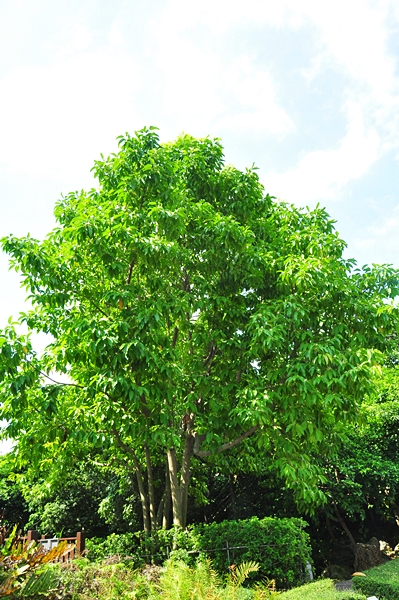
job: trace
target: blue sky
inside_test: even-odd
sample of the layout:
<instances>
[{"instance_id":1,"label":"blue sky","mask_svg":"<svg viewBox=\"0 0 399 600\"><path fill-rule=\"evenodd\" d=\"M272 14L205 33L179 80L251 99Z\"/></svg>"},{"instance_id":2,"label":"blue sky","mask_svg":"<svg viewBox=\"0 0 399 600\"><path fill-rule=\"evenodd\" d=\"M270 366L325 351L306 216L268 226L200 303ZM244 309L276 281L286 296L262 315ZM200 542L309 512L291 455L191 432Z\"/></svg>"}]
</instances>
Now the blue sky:
<instances>
[{"instance_id":1,"label":"blue sky","mask_svg":"<svg viewBox=\"0 0 399 600\"><path fill-rule=\"evenodd\" d=\"M151 124L160 128L161 140L168 141L184 131L195 136L215 136L223 139L227 161L242 169L255 163L267 192L302 206L320 202L337 221L337 228L349 245L347 255L356 258L359 264L388 262L399 266L399 34L399 3L395 0L367 1L271 0L111 0L4 0L0 5L0 237L9 233L42 237L54 226L52 208L61 193L94 186L90 170L95 159L116 149L115 137ZM0 256L0 315L2 322L23 309L23 296L16 275L7 271L7 259Z\"/></svg>"}]
</instances>

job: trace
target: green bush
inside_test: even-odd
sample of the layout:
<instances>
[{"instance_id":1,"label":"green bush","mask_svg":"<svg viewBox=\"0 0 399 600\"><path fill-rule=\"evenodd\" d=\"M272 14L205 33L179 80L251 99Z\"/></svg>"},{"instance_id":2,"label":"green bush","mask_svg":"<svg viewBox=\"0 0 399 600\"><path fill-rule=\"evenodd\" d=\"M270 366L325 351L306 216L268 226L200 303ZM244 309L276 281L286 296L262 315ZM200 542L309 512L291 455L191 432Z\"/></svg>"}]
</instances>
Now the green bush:
<instances>
[{"instance_id":1,"label":"green bush","mask_svg":"<svg viewBox=\"0 0 399 600\"><path fill-rule=\"evenodd\" d=\"M150 536L142 531L132 533L116 534L112 534L105 538L91 538L86 541L86 547L88 551L88 555L91 560L102 560L118 554L121 558L128 557L132 558L137 564L153 562L157 564L163 563L170 555L172 551L183 550L187 551L193 550L195 543L197 534L193 531L175 528L168 530L161 530Z\"/></svg>"},{"instance_id":2,"label":"green bush","mask_svg":"<svg viewBox=\"0 0 399 600\"><path fill-rule=\"evenodd\" d=\"M377 596L381 600L399 600L399 560L395 559L380 566L365 571L366 577L359 576L353 578L354 588L362 592L368 596Z\"/></svg>"},{"instance_id":3,"label":"green bush","mask_svg":"<svg viewBox=\"0 0 399 600\"><path fill-rule=\"evenodd\" d=\"M367 597L357 592L349 590L345 591L339 591L335 590L333 580L329 579L324 579L307 584L280 594L278 599L285 600L363 600Z\"/></svg>"},{"instance_id":4,"label":"green bush","mask_svg":"<svg viewBox=\"0 0 399 600\"><path fill-rule=\"evenodd\" d=\"M218 572L226 574L229 564L226 544L229 543L230 564L248 561L256 561L260 566L260 576L275 580L279 588L287 588L304 583L304 568L307 562L311 562L311 552L309 536L304 530L306 524L303 520L294 518L286 518L282 519L267 517L260 519L254 517L250 519L198 525L194 527L193 531L195 535L193 541L194 549L199 550L206 554L212 559L212 563Z\"/></svg>"},{"instance_id":5,"label":"green bush","mask_svg":"<svg viewBox=\"0 0 399 600\"><path fill-rule=\"evenodd\" d=\"M93 538L86 540L86 548L88 552L88 555L91 560L101 560L114 555L119 555L123 557L131 556L136 557L139 552L140 544L139 540L136 534L132 533L126 533L122 534L112 534L105 538Z\"/></svg>"},{"instance_id":6,"label":"green bush","mask_svg":"<svg viewBox=\"0 0 399 600\"><path fill-rule=\"evenodd\" d=\"M152 590L151 582L142 574L123 564L102 565L90 563L84 560L77 560L58 568L62 579L62 598L67 598L73 600L149 600L155 600Z\"/></svg>"}]
</instances>

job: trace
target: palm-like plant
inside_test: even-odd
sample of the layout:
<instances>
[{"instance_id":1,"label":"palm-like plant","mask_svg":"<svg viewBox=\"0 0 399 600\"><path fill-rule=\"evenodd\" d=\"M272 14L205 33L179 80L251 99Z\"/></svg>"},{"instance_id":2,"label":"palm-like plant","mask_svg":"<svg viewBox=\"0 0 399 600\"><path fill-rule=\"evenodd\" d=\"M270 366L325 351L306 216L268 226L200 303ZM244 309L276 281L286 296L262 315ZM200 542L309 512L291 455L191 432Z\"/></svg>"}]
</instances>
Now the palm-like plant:
<instances>
[{"instance_id":1,"label":"palm-like plant","mask_svg":"<svg viewBox=\"0 0 399 600\"><path fill-rule=\"evenodd\" d=\"M72 545L68 544L66 540L62 541L50 551L46 551L40 543L35 541L28 542L22 538L16 524L11 530L0 524L0 597L12 596L16 592L23 597L28 597L40 593L49 592L57 587L59 579L55 571L50 569L44 570L40 568L63 557L72 549Z\"/></svg>"}]
</instances>

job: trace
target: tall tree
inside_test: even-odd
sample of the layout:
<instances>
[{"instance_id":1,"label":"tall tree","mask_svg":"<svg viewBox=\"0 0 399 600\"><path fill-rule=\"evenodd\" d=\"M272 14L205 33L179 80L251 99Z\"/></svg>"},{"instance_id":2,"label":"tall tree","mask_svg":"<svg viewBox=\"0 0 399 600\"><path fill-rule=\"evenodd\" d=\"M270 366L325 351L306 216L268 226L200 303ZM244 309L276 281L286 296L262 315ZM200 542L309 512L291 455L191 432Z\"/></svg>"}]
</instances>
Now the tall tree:
<instances>
[{"instance_id":1,"label":"tall tree","mask_svg":"<svg viewBox=\"0 0 399 600\"><path fill-rule=\"evenodd\" d=\"M123 459L136 473L146 531L156 528L162 511L157 509L153 465L165 460L175 525L185 525L192 459L214 457L252 438L260 450L259 460L272 459L303 501L315 502L321 498L315 483L320 474L310 458L311 451L327 452L339 439L337 424L355 418L359 401L369 389L372 374L380 362L388 334L397 327L398 310L388 300L398 294L398 273L388 266L354 270L355 262L341 257L345 246L324 209L301 210L266 195L253 167L243 172L224 164L222 147L218 140L196 139L186 135L163 145L153 127L119 139L119 153L94 164L99 188L70 194L58 201L54 212L59 225L42 242L29 238L8 237L1 242L30 294L34 309L20 318L31 330L49 333L53 339L42 356L35 354L28 336L18 335L12 324L1 333L1 418L8 420L3 433L19 441L19 453L41 461L48 453L73 452L74 444L91 443L108 449L116 460ZM58 374L68 375L67 384L58 384ZM169 487L162 497L166 507Z\"/></svg>"}]
</instances>

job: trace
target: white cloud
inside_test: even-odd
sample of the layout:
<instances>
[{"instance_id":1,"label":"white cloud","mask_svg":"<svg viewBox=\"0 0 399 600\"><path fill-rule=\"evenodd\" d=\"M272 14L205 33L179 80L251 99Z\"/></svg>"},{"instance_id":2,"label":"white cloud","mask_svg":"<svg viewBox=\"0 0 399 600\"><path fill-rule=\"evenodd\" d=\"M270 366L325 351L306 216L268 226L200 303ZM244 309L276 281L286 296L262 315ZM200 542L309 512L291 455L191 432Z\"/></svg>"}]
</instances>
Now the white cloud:
<instances>
[{"instance_id":1,"label":"white cloud","mask_svg":"<svg viewBox=\"0 0 399 600\"><path fill-rule=\"evenodd\" d=\"M321 149L309 153L299 161L297 166L284 173L271 173L265 177L265 183L268 190L291 202L302 204L309 202L322 201L338 197L341 190L350 180L360 178L379 157L380 141L377 131L364 126L361 106L353 103L348 103L347 108L348 120L347 133L336 148L330 149Z\"/></svg>"},{"instance_id":2,"label":"white cloud","mask_svg":"<svg viewBox=\"0 0 399 600\"><path fill-rule=\"evenodd\" d=\"M295 130L295 126L290 116L279 103L277 83L265 65L259 64L256 55L250 56L246 53L234 52L223 52L205 36L203 41L191 35L191 28L199 26L203 21L209 24L216 20L208 15L207 4L189 4L176 1L169 4L159 22L153 24L158 46L157 62L161 72L160 92L164 109L181 125L177 127L186 130L189 123L191 131L198 135L206 135L212 130L221 133L226 129L235 130L241 133L255 133L286 134Z\"/></svg>"},{"instance_id":3,"label":"white cloud","mask_svg":"<svg viewBox=\"0 0 399 600\"><path fill-rule=\"evenodd\" d=\"M86 22L80 17L65 24L62 32L57 32L57 35L52 38L50 43L43 44L50 50L50 55L54 54L59 58L71 57L77 53L88 51L93 41L93 34L87 22Z\"/></svg>"},{"instance_id":4,"label":"white cloud","mask_svg":"<svg viewBox=\"0 0 399 600\"><path fill-rule=\"evenodd\" d=\"M222 86L230 100L234 99L237 104L234 111L230 110L228 115L219 117L218 122L221 128L226 129L230 128L242 132L270 133L275 135L286 134L295 131L295 125L286 111L277 103L277 86L267 69L256 67L248 57L244 56L237 59L221 76Z\"/></svg>"},{"instance_id":5,"label":"white cloud","mask_svg":"<svg viewBox=\"0 0 399 600\"><path fill-rule=\"evenodd\" d=\"M12 71L0 81L0 161L5 163L10 170L26 172L32 175L45 175L64 174L72 171L87 172L100 151L106 151L117 135L133 126L141 125L134 108L134 96L140 84L140 70L135 62L119 53L108 49L95 52L79 52L65 60L59 60L51 66L29 66Z\"/></svg>"},{"instance_id":6,"label":"white cloud","mask_svg":"<svg viewBox=\"0 0 399 600\"><path fill-rule=\"evenodd\" d=\"M362 0L353 0L349 2L342 0L338 0L333 3L322 3L316 2L308 4L308 15L320 32L321 40L331 58L354 80L368 85L370 91L375 99L383 102L387 100L391 92L398 85L395 81L395 61L388 51L388 43L389 33L387 21L389 15L387 2L379 2L373 3Z\"/></svg>"},{"instance_id":7,"label":"white cloud","mask_svg":"<svg viewBox=\"0 0 399 600\"><path fill-rule=\"evenodd\" d=\"M231 37L251 27L255 30L265 26L289 30L305 28L311 32L312 56L309 67L301 69L310 86L321 75L328 73L340 78L342 105L342 113L347 123L347 133L332 146L325 146L302 157L295 167L284 173L274 173L267 177L268 187L287 199L300 202L331 199L338 196L345 185L363 175L386 152L399 146L399 81L396 71L396 60L389 50L394 1L337 0L333 3L316 0L281 0L277 2L267 0L207 0L188 3L183 0L169 0L162 16L162 26L160 38L163 42L160 52L165 77L170 83L165 92L168 104L174 104L183 121L197 122L206 130L211 122L215 130L238 130L241 134L257 132L281 136L301 132L279 99L278 82L273 79L266 65L259 62L256 56L226 54L224 58L223 36L228 33ZM213 50L201 48L193 40L199 24L218 38L219 42Z\"/></svg>"},{"instance_id":8,"label":"white cloud","mask_svg":"<svg viewBox=\"0 0 399 600\"><path fill-rule=\"evenodd\" d=\"M210 117L224 110L223 98L218 92L217 82L222 68L221 62L218 56L186 39L180 39L173 35L169 38L169 32L165 32L166 37L158 39L159 46L157 58L157 63L161 70L161 80L159 84L159 92L160 108L179 123L178 129L186 131L188 126L195 131L204 129L203 134L208 133Z\"/></svg>"},{"instance_id":9,"label":"white cloud","mask_svg":"<svg viewBox=\"0 0 399 600\"><path fill-rule=\"evenodd\" d=\"M163 21L167 20L167 27L172 26L174 32L180 33L198 24L204 25L216 35L222 34L234 27L245 27L249 25L263 25L267 23L276 27L285 26L292 28L297 28L302 24L304 11L301 4L293 0L281 0L277 3L273 0L247 0L243 2L239 0L195 0L191 2L184 0L170 0L166 4L163 15Z\"/></svg>"},{"instance_id":10,"label":"white cloud","mask_svg":"<svg viewBox=\"0 0 399 600\"><path fill-rule=\"evenodd\" d=\"M251 27L255 31L266 26L288 30L310 29L313 55L310 67L302 70L310 85L321 75L332 70L346 76L342 95L347 123L347 134L332 147L325 146L302 156L297 165L286 172L270 174L267 181L278 194L294 201L332 198L352 179L360 178L382 154L399 145L398 91L399 87L395 62L388 49L390 31L387 20L395 6L395 1L339 0L323 3L318 0L281 0L277 2L267 0L192 0L171 0L163 5L163 10L154 13L148 47L140 58L153 72L150 89L141 88L144 68L126 54L125 40L116 21L109 24L108 35L101 49L93 50L95 37L83 10L47 43L54 53L54 62L47 66L31 66L15 70L0 80L0 160L12 169L37 174L59 173L69 171L87 172L99 151L107 149L117 134L142 126L136 100L138 93L145 104L145 93L151 94L155 112L151 119L165 123L162 136L174 136L178 130L188 130L196 135L237 131L244 137L246 133L281 137L301 133L293 117L282 103L279 81L257 54L225 46L226 34L238 36L241 30Z\"/></svg>"},{"instance_id":11,"label":"white cloud","mask_svg":"<svg viewBox=\"0 0 399 600\"><path fill-rule=\"evenodd\" d=\"M354 250L364 255L369 262L393 262L397 263L397 257L399 253L399 238L398 234L399 228L399 204L391 211L389 215L384 218L382 214L379 217L373 224L368 226L362 234L357 236L352 244Z\"/></svg>"}]
</instances>

